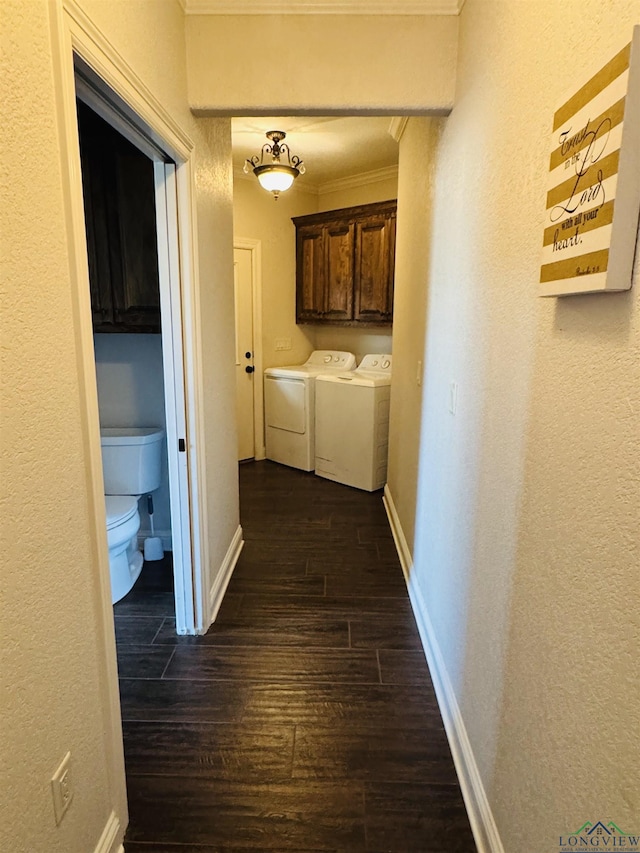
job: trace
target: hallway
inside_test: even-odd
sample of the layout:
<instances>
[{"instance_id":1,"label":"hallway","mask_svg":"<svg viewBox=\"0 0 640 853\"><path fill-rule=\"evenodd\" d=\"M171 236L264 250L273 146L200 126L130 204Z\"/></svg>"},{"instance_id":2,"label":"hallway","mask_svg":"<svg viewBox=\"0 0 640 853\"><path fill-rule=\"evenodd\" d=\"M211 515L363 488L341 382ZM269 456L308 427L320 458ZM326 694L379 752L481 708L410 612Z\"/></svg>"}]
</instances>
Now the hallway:
<instances>
[{"instance_id":1,"label":"hallway","mask_svg":"<svg viewBox=\"0 0 640 853\"><path fill-rule=\"evenodd\" d=\"M160 579L132 593L115 607L130 820L125 853L231 853L269 851L356 853L471 853L475 848L380 493L366 494L269 461L240 466L241 518L246 542L216 622L205 637L178 638L174 633L172 594Z\"/></svg>"}]
</instances>

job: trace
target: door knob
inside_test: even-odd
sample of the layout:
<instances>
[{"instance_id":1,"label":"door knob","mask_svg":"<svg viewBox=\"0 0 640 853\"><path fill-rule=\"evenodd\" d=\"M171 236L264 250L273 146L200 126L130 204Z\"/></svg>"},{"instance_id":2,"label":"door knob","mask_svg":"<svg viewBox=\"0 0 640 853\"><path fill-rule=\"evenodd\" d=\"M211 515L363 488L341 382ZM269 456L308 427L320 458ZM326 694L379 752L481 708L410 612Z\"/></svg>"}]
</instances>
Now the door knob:
<instances>
[{"instance_id":1,"label":"door knob","mask_svg":"<svg viewBox=\"0 0 640 853\"><path fill-rule=\"evenodd\" d=\"M255 369L255 367L250 365L245 367L245 372L249 374L253 373Z\"/></svg>"}]
</instances>

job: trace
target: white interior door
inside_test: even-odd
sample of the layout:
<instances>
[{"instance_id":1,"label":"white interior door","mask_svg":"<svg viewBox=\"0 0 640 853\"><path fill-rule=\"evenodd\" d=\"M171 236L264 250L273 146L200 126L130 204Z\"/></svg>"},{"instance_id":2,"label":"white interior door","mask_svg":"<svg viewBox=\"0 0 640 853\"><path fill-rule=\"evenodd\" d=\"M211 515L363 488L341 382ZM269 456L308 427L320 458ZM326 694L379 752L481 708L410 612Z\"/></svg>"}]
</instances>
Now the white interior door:
<instances>
[{"instance_id":1,"label":"white interior door","mask_svg":"<svg viewBox=\"0 0 640 853\"><path fill-rule=\"evenodd\" d=\"M178 633L194 633L195 621L191 534L192 522L189 482L189 472L182 322L182 313L178 240L175 164L154 161L162 339L168 462L173 552L174 587L176 610L176 629Z\"/></svg>"},{"instance_id":2,"label":"white interior door","mask_svg":"<svg viewBox=\"0 0 640 853\"><path fill-rule=\"evenodd\" d=\"M254 361L253 303L252 259L250 249L234 248L235 321L236 407L238 430L238 460L255 458L254 405L254 383L262 379L256 376Z\"/></svg>"}]
</instances>

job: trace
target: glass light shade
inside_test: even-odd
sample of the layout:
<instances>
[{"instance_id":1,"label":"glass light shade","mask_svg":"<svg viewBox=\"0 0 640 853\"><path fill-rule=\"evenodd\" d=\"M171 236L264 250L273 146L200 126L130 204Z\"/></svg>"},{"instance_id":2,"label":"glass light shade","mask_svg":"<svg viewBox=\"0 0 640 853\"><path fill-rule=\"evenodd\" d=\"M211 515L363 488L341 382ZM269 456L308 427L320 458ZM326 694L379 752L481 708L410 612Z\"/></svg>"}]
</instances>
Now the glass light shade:
<instances>
[{"instance_id":1,"label":"glass light shade","mask_svg":"<svg viewBox=\"0 0 640 853\"><path fill-rule=\"evenodd\" d=\"M287 190L292 186L294 179L299 172L295 169L284 165L276 166L270 166L259 167L254 170L256 174L261 186L268 191L276 193L282 192Z\"/></svg>"}]
</instances>

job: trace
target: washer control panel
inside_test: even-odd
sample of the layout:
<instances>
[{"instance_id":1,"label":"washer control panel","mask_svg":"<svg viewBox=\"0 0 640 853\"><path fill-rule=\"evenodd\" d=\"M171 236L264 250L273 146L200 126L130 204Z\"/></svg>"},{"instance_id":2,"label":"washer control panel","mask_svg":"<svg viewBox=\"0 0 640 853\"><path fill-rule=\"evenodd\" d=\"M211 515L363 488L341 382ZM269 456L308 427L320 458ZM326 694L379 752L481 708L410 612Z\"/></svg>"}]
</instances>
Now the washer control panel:
<instances>
[{"instance_id":1,"label":"washer control panel","mask_svg":"<svg viewBox=\"0 0 640 853\"><path fill-rule=\"evenodd\" d=\"M389 354L369 354L364 356L357 369L359 371L367 371L379 373L391 373L392 361L392 356Z\"/></svg>"},{"instance_id":2,"label":"washer control panel","mask_svg":"<svg viewBox=\"0 0 640 853\"><path fill-rule=\"evenodd\" d=\"M356 363L355 357L352 353L343 351L332 351L318 350L311 353L306 363L308 365L317 365L330 367L332 369L343 369L350 370L354 368Z\"/></svg>"}]
</instances>

